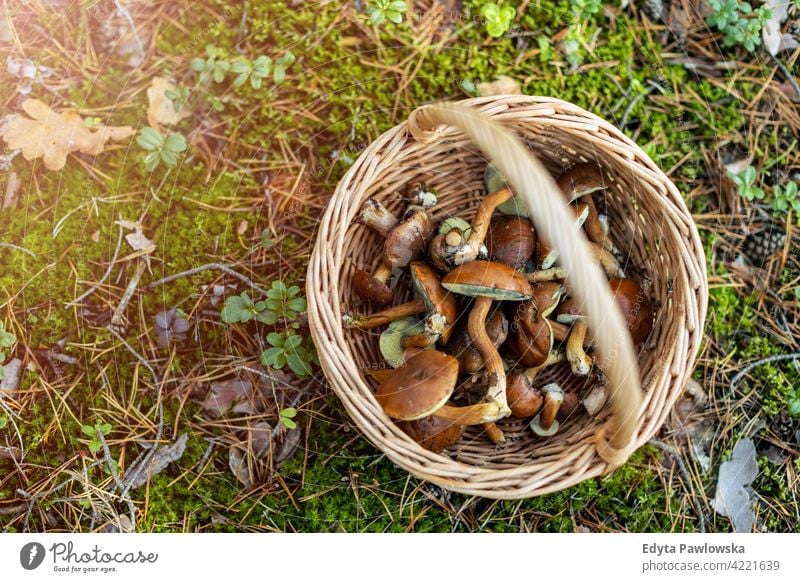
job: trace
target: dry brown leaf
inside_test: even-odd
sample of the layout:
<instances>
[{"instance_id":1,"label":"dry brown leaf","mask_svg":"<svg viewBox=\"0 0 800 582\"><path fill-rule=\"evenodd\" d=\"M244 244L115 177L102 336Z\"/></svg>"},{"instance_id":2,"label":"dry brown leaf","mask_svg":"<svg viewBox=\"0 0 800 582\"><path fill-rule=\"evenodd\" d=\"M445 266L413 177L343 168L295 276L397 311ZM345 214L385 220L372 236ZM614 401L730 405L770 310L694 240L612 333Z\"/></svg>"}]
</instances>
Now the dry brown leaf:
<instances>
[{"instance_id":1,"label":"dry brown leaf","mask_svg":"<svg viewBox=\"0 0 800 582\"><path fill-rule=\"evenodd\" d=\"M155 77L152 81L151 85L147 90L147 94L149 105L147 112L148 123L155 128L159 128L161 124L166 125L174 125L189 116L190 112L183 107L176 111L174 106L174 102L166 96L166 91L175 91L176 87L172 82L165 78L161 77Z\"/></svg>"},{"instance_id":2,"label":"dry brown leaf","mask_svg":"<svg viewBox=\"0 0 800 582\"><path fill-rule=\"evenodd\" d=\"M21 149L24 158L29 161L39 158L43 158L46 169L59 170L65 166L67 154L77 151L90 155L96 156L103 152L109 140L122 140L134 135L134 129L129 126L97 126L93 128L87 127L81 117L74 112L57 113L46 104L36 99L28 99L21 104L23 109L31 119L17 115L11 116L2 135L11 150Z\"/></svg>"},{"instance_id":3,"label":"dry brown leaf","mask_svg":"<svg viewBox=\"0 0 800 582\"><path fill-rule=\"evenodd\" d=\"M498 95L521 94L521 89L519 84L516 80L504 75L502 75L497 77L495 81L477 84L476 87L477 94L480 96L493 96Z\"/></svg>"}]
</instances>

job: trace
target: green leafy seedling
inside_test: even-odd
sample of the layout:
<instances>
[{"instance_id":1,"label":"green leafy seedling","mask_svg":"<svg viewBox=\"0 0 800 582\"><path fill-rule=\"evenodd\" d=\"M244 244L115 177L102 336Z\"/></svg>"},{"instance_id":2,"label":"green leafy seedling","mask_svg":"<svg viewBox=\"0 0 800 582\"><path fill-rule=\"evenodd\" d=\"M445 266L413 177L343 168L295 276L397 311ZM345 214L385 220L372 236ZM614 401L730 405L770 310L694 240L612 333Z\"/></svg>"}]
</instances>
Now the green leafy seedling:
<instances>
[{"instance_id":1,"label":"green leafy seedling","mask_svg":"<svg viewBox=\"0 0 800 582\"><path fill-rule=\"evenodd\" d=\"M281 410L279 415L281 424L287 429L293 429L297 428L297 423L293 420L297 415L297 411L294 407L290 407Z\"/></svg>"},{"instance_id":2,"label":"green leafy seedling","mask_svg":"<svg viewBox=\"0 0 800 582\"><path fill-rule=\"evenodd\" d=\"M268 310L272 311L276 314L276 318L281 317L291 322L296 319L297 315L307 310L307 303L304 298L299 296L301 289L297 286L287 287L283 281L273 281L270 288L267 292L267 296L266 305Z\"/></svg>"},{"instance_id":3,"label":"green leafy seedling","mask_svg":"<svg viewBox=\"0 0 800 582\"><path fill-rule=\"evenodd\" d=\"M755 185L757 177L756 169L752 166L747 166L742 172L736 173L729 172L730 179L736 184L739 194L748 201L760 200L764 198L765 194L763 190Z\"/></svg>"},{"instance_id":4,"label":"green leafy seedling","mask_svg":"<svg viewBox=\"0 0 800 582\"><path fill-rule=\"evenodd\" d=\"M791 210L800 217L800 196L798 196L798 186L796 182L791 181L783 187L776 185L773 190L773 207L776 211L783 212Z\"/></svg>"},{"instance_id":5,"label":"green leafy seedling","mask_svg":"<svg viewBox=\"0 0 800 582\"><path fill-rule=\"evenodd\" d=\"M4 350L13 347L16 342L16 336L5 329L4 323L0 320L0 380L5 379L5 370L2 365L6 358L6 354Z\"/></svg>"},{"instance_id":6,"label":"green leafy seedling","mask_svg":"<svg viewBox=\"0 0 800 582\"><path fill-rule=\"evenodd\" d=\"M787 411L789 415L795 417L800 416L800 389L793 389L788 392L787 399Z\"/></svg>"},{"instance_id":7,"label":"green leafy seedling","mask_svg":"<svg viewBox=\"0 0 800 582\"><path fill-rule=\"evenodd\" d=\"M277 321L277 317L267 309L267 305L265 301L254 301L246 291L238 295L230 296L226 298L224 306L221 312L221 318L224 323L245 323L253 319L269 325L273 325Z\"/></svg>"},{"instance_id":8,"label":"green leafy seedling","mask_svg":"<svg viewBox=\"0 0 800 582\"><path fill-rule=\"evenodd\" d=\"M172 168L176 167L178 159L178 154L186 150L187 146L184 136L178 133L173 132L169 136L165 136L155 129L151 127L146 127L142 129L137 137L137 144L148 152L144 159L146 169L151 172L155 170L162 161L168 168Z\"/></svg>"},{"instance_id":9,"label":"green leafy seedling","mask_svg":"<svg viewBox=\"0 0 800 582\"><path fill-rule=\"evenodd\" d=\"M275 84L278 85L284 81L286 77L286 71L290 65L295 62L295 55L290 51L288 51L275 61L273 69L273 79Z\"/></svg>"},{"instance_id":10,"label":"green leafy seedling","mask_svg":"<svg viewBox=\"0 0 800 582\"><path fill-rule=\"evenodd\" d=\"M219 49L209 44L206 48L206 54L208 58L204 59L200 58L196 58L192 60L190 65L192 70L198 73L198 79L201 84L206 84L211 78L217 83L223 82L227 74L231 69L231 64L228 60L221 58L224 53Z\"/></svg>"},{"instance_id":11,"label":"green leafy seedling","mask_svg":"<svg viewBox=\"0 0 800 582\"><path fill-rule=\"evenodd\" d=\"M707 17L707 23L724 34L723 47L741 46L751 53L761 44L761 31L770 19L773 11L765 4L754 10L750 3L738 0L708 0L712 11Z\"/></svg>"},{"instance_id":12,"label":"green leafy seedling","mask_svg":"<svg viewBox=\"0 0 800 582\"><path fill-rule=\"evenodd\" d=\"M375 0L367 10L371 25L378 26L386 20L388 20L396 24L402 23L404 13L407 11L407 3L403 0Z\"/></svg>"},{"instance_id":13,"label":"green leafy seedling","mask_svg":"<svg viewBox=\"0 0 800 582\"><path fill-rule=\"evenodd\" d=\"M102 447L102 442L98 435L106 436L111 433L112 427L110 424L97 422L94 426L86 425L81 426L81 432L85 435L90 437L89 449L93 454L98 452Z\"/></svg>"},{"instance_id":14,"label":"green leafy seedling","mask_svg":"<svg viewBox=\"0 0 800 582\"><path fill-rule=\"evenodd\" d=\"M270 237L270 233L268 229L263 229L261 235L261 244L264 249L269 250L275 246L275 241Z\"/></svg>"},{"instance_id":15,"label":"green leafy seedling","mask_svg":"<svg viewBox=\"0 0 800 582\"><path fill-rule=\"evenodd\" d=\"M190 91L188 87L179 86L172 90L165 90L164 95L172 101L174 110L176 113L180 111L182 107L186 104L190 96Z\"/></svg>"},{"instance_id":16,"label":"green leafy seedling","mask_svg":"<svg viewBox=\"0 0 800 582\"><path fill-rule=\"evenodd\" d=\"M8 424L8 419L7 415L3 414L1 415L0 416L0 430L4 429Z\"/></svg>"},{"instance_id":17,"label":"green leafy seedling","mask_svg":"<svg viewBox=\"0 0 800 582\"><path fill-rule=\"evenodd\" d=\"M263 351L260 357L262 365L277 369L281 369L288 364L293 373L299 377L308 377L311 373L311 365L315 360L315 353L303 346L303 338L295 333L294 330L290 330L284 335L274 332L267 335L267 341L271 347Z\"/></svg>"},{"instance_id":18,"label":"green leafy seedling","mask_svg":"<svg viewBox=\"0 0 800 582\"><path fill-rule=\"evenodd\" d=\"M252 61L244 57L240 57L231 63L230 71L237 75L233 82L233 86L242 86L249 80L250 84L253 89L258 89L262 87L263 79L268 78L272 70L272 60L267 56L262 55Z\"/></svg>"},{"instance_id":19,"label":"green leafy seedling","mask_svg":"<svg viewBox=\"0 0 800 582\"><path fill-rule=\"evenodd\" d=\"M486 22L486 30L491 37L498 38L504 35L509 29L517 12L513 7L506 5L501 7L494 3L490 2L483 5L480 10L480 14Z\"/></svg>"}]
</instances>

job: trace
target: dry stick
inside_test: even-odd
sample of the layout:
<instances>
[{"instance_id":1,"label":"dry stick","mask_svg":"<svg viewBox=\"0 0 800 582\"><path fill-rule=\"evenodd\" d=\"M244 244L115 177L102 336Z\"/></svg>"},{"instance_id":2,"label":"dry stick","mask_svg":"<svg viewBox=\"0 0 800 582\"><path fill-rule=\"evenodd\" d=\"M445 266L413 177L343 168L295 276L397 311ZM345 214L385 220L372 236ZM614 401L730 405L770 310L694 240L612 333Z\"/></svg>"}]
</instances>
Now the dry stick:
<instances>
[{"instance_id":1,"label":"dry stick","mask_svg":"<svg viewBox=\"0 0 800 582\"><path fill-rule=\"evenodd\" d=\"M706 533L706 526L705 517L699 502L697 500L690 476L687 468L679 451L671 445L656 439L650 439L649 444L652 444L663 451L671 455L675 460L683 479L689 488L691 498L695 506L695 510L698 518L698 523L701 533Z\"/></svg>"},{"instance_id":2,"label":"dry stick","mask_svg":"<svg viewBox=\"0 0 800 582\"><path fill-rule=\"evenodd\" d=\"M134 293L145 270L147 265L145 261L139 258L136 269L121 299L119 304L112 317L110 326L118 327L122 327L123 314Z\"/></svg>"},{"instance_id":3,"label":"dry stick","mask_svg":"<svg viewBox=\"0 0 800 582\"><path fill-rule=\"evenodd\" d=\"M119 478L118 472L114 464L110 449L104 436L100 430L96 430L96 435L100 441L104 452L104 460L110 472L117 487L121 490L124 488ZM132 501L125 496L122 500L126 502L129 510L131 522L131 526L135 531L135 511L136 509Z\"/></svg>"},{"instance_id":4,"label":"dry stick","mask_svg":"<svg viewBox=\"0 0 800 582\"><path fill-rule=\"evenodd\" d=\"M788 354L782 354L770 356L752 363L748 365L738 373L736 375L731 382L730 387L731 396L733 396L735 388L739 381L749 372L753 369L764 364L780 361L789 360L795 360L800 359L800 352Z\"/></svg>"},{"instance_id":5,"label":"dry stick","mask_svg":"<svg viewBox=\"0 0 800 582\"><path fill-rule=\"evenodd\" d=\"M785 78L791 85L795 93L794 102L800 95L800 87L797 82L794 76L777 56L770 53L771 58L776 64L783 74Z\"/></svg>"},{"instance_id":6,"label":"dry stick","mask_svg":"<svg viewBox=\"0 0 800 582\"><path fill-rule=\"evenodd\" d=\"M4 198L2 208L4 210L13 206L16 199L16 195L22 183L15 171L11 171L8 175Z\"/></svg>"},{"instance_id":7,"label":"dry stick","mask_svg":"<svg viewBox=\"0 0 800 582\"><path fill-rule=\"evenodd\" d=\"M152 282L146 286L146 289L150 289L173 281L183 277L193 275L210 270L219 270L229 275L238 279L266 296L267 291L247 277L232 269L231 266L223 263L210 263L198 267L177 273Z\"/></svg>"},{"instance_id":8,"label":"dry stick","mask_svg":"<svg viewBox=\"0 0 800 582\"><path fill-rule=\"evenodd\" d=\"M0 248L8 248L21 251L35 258L37 254L27 249L10 243L0 242Z\"/></svg>"},{"instance_id":9,"label":"dry stick","mask_svg":"<svg viewBox=\"0 0 800 582\"><path fill-rule=\"evenodd\" d=\"M90 288L77 298L65 305L65 307L69 307L78 304L95 292L109 277L116 263L121 247L123 235L123 228L120 224L118 239L114 253L107 269L99 281L93 284Z\"/></svg>"}]
</instances>

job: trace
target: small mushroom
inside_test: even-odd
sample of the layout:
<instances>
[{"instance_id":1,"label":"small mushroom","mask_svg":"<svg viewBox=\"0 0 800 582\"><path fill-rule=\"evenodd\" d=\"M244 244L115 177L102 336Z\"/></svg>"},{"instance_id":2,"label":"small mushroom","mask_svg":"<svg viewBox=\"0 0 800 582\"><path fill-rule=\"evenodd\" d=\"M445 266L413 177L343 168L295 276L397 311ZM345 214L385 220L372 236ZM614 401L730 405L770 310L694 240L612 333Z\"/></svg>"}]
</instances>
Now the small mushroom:
<instances>
[{"instance_id":1,"label":"small mushroom","mask_svg":"<svg viewBox=\"0 0 800 582\"><path fill-rule=\"evenodd\" d=\"M565 393L559 384L552 383L545 386L541 389L544 397L542 409L534 418L530 424L531 429L539 436L550 436L556 433L558 429L559 423L556 419L559 409L564 401Z\"/></svg>"},{"instance_id":2,"label":"small mushroom","mask_svg":"<svg viewBox=\"0 0 800 582\"><path fill-rule=\"evenodd\" d=\"M588 239L614 254L615 249L602 225L596 206L592 197L593 193L607 188L607 184L600 167L592 163L581 163L570 168L559 177L557 183L569 202L576 201L589 206L589 213L584 226Z\"/></svg>"},{"instance_id":3,"label":"small mushroom","mask_svg":"<svg viewBox=\"0 0 800 582\"><path fill-rule=\"evenodd\" d=\"M576 391L576 390L564 391L564 398L557 412L557 420L562 423L576 412L580 404L580 400Z\"/></svg>"},{"instance_id":4,"label":"small mushroom","mask_svg":"<svg viewBox=\"0 0 800 582\"><path fill-rule=\"evenodd\" d=\"M501 429L497 425L495 422L491 422L485 423L483 425L484 432L489 439L495 444L499 444L506 441L505 436Z\"/></svg>"},{"instance_id":5,"label":"small mushroom","mask_svg":"<svg viewBox=\"0 0 800 582\"><path fill-rule=\"evenodd\" d=\"M392 272L391 268L382 262L377 271L373 274L362 269L356 268L352 281L353 287L357 295L363 299L373 304L381 306L389 305L392 301L392 291L388 285Z\"/></svg>"},{"instance_id":6,"label":"small mushroom","mask_svg":"<svg viewBox=\"0 0 800 582\"><path fill-rule=\"evenodd\" d=\"M503 188L485 196L481 202L471 225L471 231L466 243L457 249L454 256L453 261L456 265L461 265L474 260L478 258L482 246L485 238L488 232L492 216L496 207L512 197L511 191L507 188Z\"/></svg>"},{"instance_id":7,"label":"small mushroom","mask_svg":"<svg viewBox=\"0 0 800 582\"><path fill-rule=\"evenodd\" d=\"M440 452L456 443L462 436L466 427L447 419L435 416L430 416L417 420L399 422L398 426L413 440L429 451L436 453Z\"/></svg>"},{"instance_id":8,"label":"small mushroom","mask_svg":"<svg viewBox=\"0 0 800 582\"><path fill-rule=\"evenodd\" d=\"M374 229L385 238L393 228L397 226L398 222L397 218L382 204L374 198L370 198L365 203L358 217L359 222Z\"/></svg>"},{"instance_id":9,"label":"small mushroom","mask_svg":"<svg viewBox=\"0 0 800 582\"><path fill-rule=\"evenodd\" d=\"M515 216L505 216L501 215L492 218L486 240L486 244L490 260L506 264L518 270L523 269L533 254L535 246L535 235L531 224L528 219Z\"/></svg>"},{"instance_id":10,"label":"small mushroom","mask_svg":"<svg viewBox=\"0 0 800 582\"><path fill-rule=\"evenodd\" d=\"M476 374L484 365L483 357L474 344L468 330L468 322L465 318L456 328L450 341L444 351L458 359L460 372L464 374ZM509 327L508 321L501 309L495 309L486 321L486 331L495 348L499 348L507 339Z\"/></svg>"},{"instance_id":11,"label":"small mushroom","mask_svg":"<svg viewBox=\"0 0 800 582\"><path fill-rule=\"evenodd\" d=\"M543 270L551 268L559 258L560 254L558 250L551 248L543 239L538 238L537 244L536 261L538 269ZM579 230L590 213L587 205L570 205L575 213L575 229Z\"/></svg>"},{"instance_id":12,"label":"small mushroom","mask_svg":"<svg viewBox=\"0 0 800 582\"><path fill-rule=\"evenodd\" d=\"M436 268L442 272L449 272L455 265L453 261L456 252L462 245L466 243L471 232L471 225L466 221L458 217L449 217L441 222L438 229L438 233L432 240L429 246L428 255L431 262Z\"/></svg>"},{"instance_id":13,"label":"small mushroom","mask_svg":"<svg viewBox=\"0 0 800 582\"><path fill-rule=\"evenodd\" d=\"M411 357L401 366L392 372L379 386L376 391L376 399L389 417L398 420L415 420L432 415L445 405L454 390L458 376L458 364L456 359L435 350L422 350Z\"/></svg>"},{"instance_id":14,"label":"small mushroom","mask_svg":"<svg viewBox=\"0 0 800 582\"><path fill-rule=\"evenodd\" d=\"M525 372L519 371L509 375L507 381L507 400L513 416L517 418L526 418L531 417L537 414L541 408L543 403L543 396L541 392L538 388L534 387Z\"/></svg>"},{"instance_id":15,"label":"small mushroom","mask_svg":"<svg viewBox=\"0 0 800 582\"><path fill-rule=\"evenodd\" d=\"M653 323L653 307L650 299L641 286L631 279L613 278L609 280L609 285L619 306L631 335L634 345L638 344L645 340L651 332Z\"/></svg>"},{"instance_id":16,"label":"small mushroom","mask_svg":"<svg viewBox=\"0 0 800 582\"><path fill-rule=\"evenodd\" d=\"M393 368L398 368L404 363L404 352L406 349L403 344L403 340L407 337L416 335L424 332L425 324L412 317L406 317L390 322L387 328L381 334L379 341L379 349L386 362Z\"/></svg>"},{"instance_id":17,"label":"small mushroom","mask_svg":"<svg viewBox=\"0 0 800 582\"><path fill-rule=\"evenodd\" d=\"M520 301L529 298L532 292L528 282L516 271L507 265L484 261L472 261L456 268L443 278L442 286L455 293L476 298L469 316L468 329L475 346L484 358L486 370L490 378L487 394L488 403L475 405L479 406L495 405L494 417L483 422L493 422L511 414L505 398L506 379L503 361L488 335L486 328L486 317L493 300Z\"/></svg>"},{"instance_id":18,"label":"small mushroom","mask_svg":"<svg viewBox=\"0 0 800 582\"><path fill-rule=\"evenodd\" d=\"M553 335L549 319L540 318L535 321L524 321L517 318L512 326L513 332L506 344L509 352L518 362L527 367L537 367L543 365L550 355L553 347Z\"/></svg>"},{"instance_id":19,"label":"small mushroom","mask_svg":"<svg viewBox=\"0 0 800 582\"><path fill-rule=\"evenodd\" d=\"M419 182L416 182L409 184L406 190L406 197L411 205L419 206L427 210L436 206L438 200L435 191L426 184Z\"/></svg>"},{"instance_id":20,"label":"small mushroom","mask_svg":"<svg viewBox=\"0 0 800 582\"><path fill-rule=\"evenodd\" d=\"M568 337L566 350L569 363L573 374L581 376L588 376L594 361L584 352L584 343L587 331L586 318L581 312L580 306L574 300L570 299L562 303L556 311L556 321L563 324L571 325L571 330Z\"/></svg>"},{"instance_id":21,"label":"small mushroom","mask_svg":"<svg viewBox=\"0 0 800 582\"><path fill-rule=\"evenodd\" d=\"M346 313L342 317L344 324L348 327L362 329L370 329L382 326L399 319L405 317L418 315L426 311L426 306L423 298L417 298L410 301L390 307L379 312L366 316L354 316Z\"/></svg>"},{"instance_id":22,"label":"small mushroom","mask_svg":"<svg viewBox=\"0 0 800 582\"><path fill-rule=\"evenodd\" d=\"M442 344L447 344L451 336L458 314L458 307L456 297L443 288L437 272L426 263L414 262L410 267L413 285L418 297L422 298L426 306L428 317L425 330L420 338L407 338L406 346L415 345L422 347L434 344L440 337Z\"/></svg>"},{"instance_id":23,"label":"small mushroom","mask_svg":"<svg viewBox=\"0 0 800 582\"><path fill-rule=\"evenodd\" d=\"M374 229L385 237L383 256L384 264L393 271L404 267L421 255L424 251L433 229L432 223L429 216L422 206L410 206L400 221L379 202L373 198L369 198L365 203L359 215L360 222Z\"/></svg>"},{"instance_id":24,"label":"small mushroom","mask_svg":"<svg viewBox=\"0 0 800 582\"><path fill-rule=\"evenodd\" d=\"M587 412L592 416L596 416L605 404L607 397L607 393L605 384L599 384L594 386L588 394L583 398L582 403Z\"/></svg>"}]
</instances>

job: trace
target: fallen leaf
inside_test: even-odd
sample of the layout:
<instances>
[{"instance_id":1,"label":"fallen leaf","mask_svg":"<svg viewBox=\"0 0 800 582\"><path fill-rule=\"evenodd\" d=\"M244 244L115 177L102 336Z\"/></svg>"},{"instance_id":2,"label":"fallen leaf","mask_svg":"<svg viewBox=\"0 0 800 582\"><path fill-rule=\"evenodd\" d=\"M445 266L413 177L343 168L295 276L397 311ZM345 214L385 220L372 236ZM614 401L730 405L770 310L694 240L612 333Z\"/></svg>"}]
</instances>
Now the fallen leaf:
<instances>
[{"instance_id":1,"label":"fallen leaf","mask_svg":"<svg viewBox=\"0 0 800 582\"><path fill-rule=\"evenodd\" d=\"M476 91L479 96L493 96L498 95L521 94L521 89L519 83L510 77L503 75L501 75L491 82L480 83L476 85Z\"/></svg>"},{"instance_id":2,"label":"fallen leaf","mask_svg":"<svg viewBox=\"0 0 800 582\"><path fill-rule=\"evenodd\" d=\"M232 446L229 451L229 467L238 480L246 487L251 487L254 483L246 458L246 454L240 449Z\"/></svg>"},{"instance_id":3,"label":"fallen leaf","mask_svg":"<svg viewBox=\"0 0 800 582\"><path fill-rule=\"evenodd\" d=\"M5 392L12 392L19 389L23 361L18 358L14 358L3 365L4 372L4 376L0 384L0 397L3 397Z\"/></svg>"},{"instance_id":4,"label":"fallen leaf","mask_svg":"<svg viewBox=\"0 0 800 582\"><path fill-rule=\"evenodd\" d=\"M159 447L155 452L149 462L148 467L143 467L140 471L140 465L145 459L148 452L144 452L133 464L126 472L125 476L122 481L124 487L128 487L132 490L142 486L172 463L180 459L184 453L187 443L188 437L188 433L182 433L171 445Z\"/></svg>"},{"instance_id":5,"label":"fallen leaf","mask_svg":"<svg viewBox=\"0 0 800 582\"><path fill-rule=\"evenodd\" d=\"M730 459L724 462L720 467L714 503L715 511L719 514L730 518L735 532L740 533L748 533L752 531L755 520L751 499L752 491L748 488L758 473L758 467L754 442L749 437L737 442L732 452Z\"/></svg>"},{"instance_id":6,"label":"fallen leaf","mask_svg":"<svg viewBox=\"0 0 800 582\"><path fill-rule=\"evenodd\" d=\"M166 96L166 92L171 91L176 91L177 87L168 79L161 77L155 77L152 81L151 85L147 90L147 95L149 103L147 114L147 118L149 125L155 128L159 128L161 124L166 125L172 125L176 124L191 114L182 106L176 111L174 103L170 98Z\"/></svg>"},{"instance_id":7,"label":"fallen leaf","mask_svg":"<svg viewBox=\"0 0 800 582\"><path fill-rule=\"evenodd\" d=\"M300 429L290 429L285 431L284 432L284 437L281 443L278 447L273 460L275 464L279 464L293 456L297 449L301 440L302 432Z\"/></svg>"},{"instance_id":8,"label":"fallen leaf","mask_svg":"<svg viewBox=\"0 0 800 582\"><path fill-rule=\"evenodd\" d=\"M774 56L782 49L783 37L788 36L793 41L789 35L782 35L781 30L781 23L786 20L789 3L789 0L766 0L765 5L771 9L771 17L762 30L762 35L765 47L770 54Z\"/></svg>"},{"instance_id":9,"label":"fallen leaf","mask_svg":"<svg viewBox=\"0 0 800 582\"><path fill-rule=\"evenodd\" d=\"M68 111L63 113L56 112L43 102L36 99L27 99L22 104L23 110L29 115L30 119L17 115L10 116L3 132L3 137L11 150L21 149L24 158L29 161L42 157L45 167L50 170L60 170L66 165L67 154L78 151L93 156L101 154L109 140L119 141L134 135L133 127L96 126L92 128L88 127L77 113Z\"/></svg>"},{"instance_id":10,"label":"fallen leaf","mask_svg":"<svg viewBox=\"0 0 800 582\"><path fill-rule=\"evenodd\" d=\"M253 387L252 383L246 380L235 379L231 380L212 383L203 403L203 409L215 416L222 416L226 413L235 409L241 413L250 413L253 409L252 403L253 391Z\"/></svg>"},{"instance_id":11,"label":"fallen leaf","mask_svg":"<svg viewBox=\"0 0 800 582\"><path fill-rule=\"evenodd\" d=\"M271 445L273 429L271 425L265 421L261 421L247 429L248 435L248 441L249 447L256 459L264 458L268 454Z\"/></svg>"},{"instance_id":12,"label":"fallen leaf","mask_svg":"<svg viewBox=\"0 0 800 582\"><path fill-rule=\"evenodd\" d=\"M155 249L156 245L144 235L142 231L137 231L132 233L127 234L125 238L132 248L137 251L142 251L151 252Z\"/></svg>"}]
</instances>

